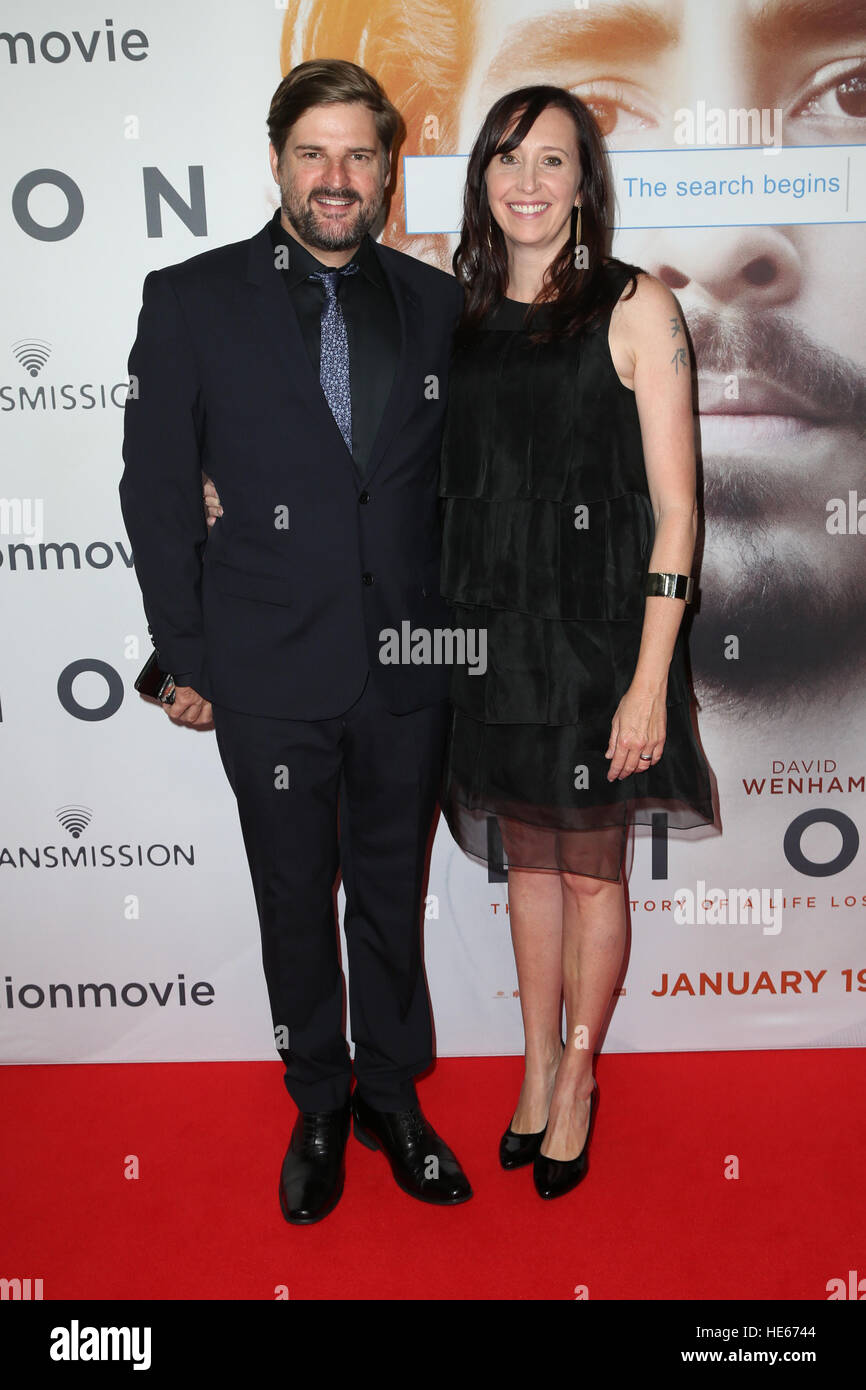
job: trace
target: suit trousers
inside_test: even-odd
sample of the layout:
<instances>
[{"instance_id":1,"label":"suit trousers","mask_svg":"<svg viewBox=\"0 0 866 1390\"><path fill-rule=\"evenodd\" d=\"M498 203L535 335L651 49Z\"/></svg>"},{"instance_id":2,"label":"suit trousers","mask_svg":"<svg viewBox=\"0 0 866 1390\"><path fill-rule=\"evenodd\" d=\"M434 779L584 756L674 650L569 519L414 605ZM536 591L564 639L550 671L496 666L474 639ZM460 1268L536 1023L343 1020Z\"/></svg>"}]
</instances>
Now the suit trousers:
<instances>
[{"instance_id":1,"label":"suit trousers","mask_svg":"<svg viewBox=\"0 0 866 1390\"><path fill-rule=\"evenodd\" d=\"M286 1088L300 1110L331 1110L343 1106L351 1090L352 1066L344 1029L344 986L336 908L337 875L340 871L346 896L345 923L350 1027L355 1049L354 1075L364 1100L380 1110L403 1110L417 1103L413 1078L433 1061L432 1026L421 949L422 898L433 816L440 787L448 708L447 700L396 716L384 706L368 673L363 693L342 716L307 722L251 715L213 704L214 727L223 766L235 794L261 930L262 957L278 1051L284 1063Z\"/></svg>"}]
</instances>

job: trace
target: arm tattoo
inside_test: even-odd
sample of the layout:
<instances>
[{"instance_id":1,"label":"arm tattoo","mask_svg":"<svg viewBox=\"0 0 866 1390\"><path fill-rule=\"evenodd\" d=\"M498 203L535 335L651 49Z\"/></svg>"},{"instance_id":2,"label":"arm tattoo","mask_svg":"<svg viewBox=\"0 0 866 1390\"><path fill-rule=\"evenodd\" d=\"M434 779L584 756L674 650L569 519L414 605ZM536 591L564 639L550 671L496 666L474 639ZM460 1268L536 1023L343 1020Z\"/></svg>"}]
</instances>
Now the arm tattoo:
<instances>
[{"instance_id":1,"label":"arm tattoo","mask_svg":"<svg viewBox=\"0 0 866 1390\"><path fill-rule=\"evenodd\" d=\"M675 374L678 374L680 364L687 368L688 366L688 359L685 347L681 347L676 350L674 355L671 360L671 364L675 366Z\"/></svg>"}]
</instances>

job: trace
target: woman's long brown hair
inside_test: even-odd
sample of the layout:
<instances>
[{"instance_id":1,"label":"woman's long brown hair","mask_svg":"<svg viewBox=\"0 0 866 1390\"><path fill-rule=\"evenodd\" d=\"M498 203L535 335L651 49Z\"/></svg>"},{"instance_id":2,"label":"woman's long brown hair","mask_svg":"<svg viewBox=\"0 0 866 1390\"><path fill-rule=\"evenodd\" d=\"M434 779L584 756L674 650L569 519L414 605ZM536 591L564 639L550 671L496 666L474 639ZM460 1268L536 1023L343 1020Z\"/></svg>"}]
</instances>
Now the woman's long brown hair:
<instances>
[{"instance_id":1,"label":"woman's long brown hair","mask_svg":"<svg viewBox=\"0 0 866 1390\"><path fill-rule=\"evenodd\" d=\"M618 295L601 271L608 252L613 213L612 179L602 137L588 108L566 89L542 85L521 88L500 98L490 109L473 146L468 162L460 241L452 259L453 272L465 289L464 309L457 331L457 342L471 335L507 290L507 253L504 235L492 215L488 201L485 174L493 157L517 148L543 110L552 105L566 111L574 122L580 162L581 243L586 249L586 267L575 265L576 208L573 212L569 238L546 270L543 286L532 306L549 305L549 327L532 332L536 342L575 333L610 308Z\"/></svg>"}]
</instances>

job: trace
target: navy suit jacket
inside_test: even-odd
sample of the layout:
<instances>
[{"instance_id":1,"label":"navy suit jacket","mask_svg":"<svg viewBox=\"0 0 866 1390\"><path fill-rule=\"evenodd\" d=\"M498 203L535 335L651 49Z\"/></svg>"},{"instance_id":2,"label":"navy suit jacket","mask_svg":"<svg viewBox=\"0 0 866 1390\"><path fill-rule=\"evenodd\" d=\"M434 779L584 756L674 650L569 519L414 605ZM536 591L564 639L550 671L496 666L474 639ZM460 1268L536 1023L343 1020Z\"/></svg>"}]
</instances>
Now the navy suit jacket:
<instances>
[{"instance_id":1,"label":"navy suit jacket","mask_svg":"<svg viewBox=\"0 0 866 1390\"><path fill-rule=\"evenodd\" d=\"M146 613L162 669L184 675L201 696L245 713L309 720L341 715L362 692L368 669L387 708L399 714L447 697L449 669L440 665L384 664L379 660L385 630L449 627L449 611L440 596L440 528L438 474L452 335L463 295L454 278L408 255L373 243L398 308L401 338L397 373L362 482L315 376L274 256L267 224L255 236L148 274L130 363L131 391L125 408L121 505ZM209 531L202 504L202 469L215 481L225 513Z\"/></svg>"}]
</instances>

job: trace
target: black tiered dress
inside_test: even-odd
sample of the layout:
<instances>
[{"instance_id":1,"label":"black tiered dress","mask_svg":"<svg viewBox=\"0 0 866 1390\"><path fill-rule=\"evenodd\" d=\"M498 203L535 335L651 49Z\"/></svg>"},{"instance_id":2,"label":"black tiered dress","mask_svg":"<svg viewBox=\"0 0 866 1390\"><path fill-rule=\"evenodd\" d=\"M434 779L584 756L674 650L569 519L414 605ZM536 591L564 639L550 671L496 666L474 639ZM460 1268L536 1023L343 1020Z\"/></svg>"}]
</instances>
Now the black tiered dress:
<instances>
[{"instance_id":1,"label":"black tiered dress","mask_svg":"<svg viewBox=\"0 0 866 1390\"><path fill-rule=\"evenodd\" d=\"M692 727L683 633L680 629L669 671L666 744L658 764L622 780L607 781L611 717L633 678L641 639L645 581L655 533L635 396L617 377L608 346L609 315L574 338L533 345L524 324L526 305L503 299L471 342L457 348L452 363L440 485L445 504L441 592L453 607L453 626L486 634L486 670L477 645L473 661L453 666L452 717L441 801L452 835L466 852L491 865L559 870L619 881L628 826L663 812L674 830L714 822L709 773ZM618 298L630 278L630 268L611 260L605 267Z\"/></svg>"}]
</instances>

